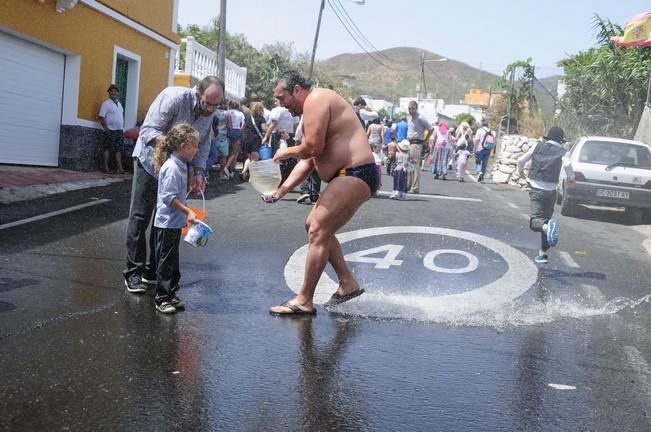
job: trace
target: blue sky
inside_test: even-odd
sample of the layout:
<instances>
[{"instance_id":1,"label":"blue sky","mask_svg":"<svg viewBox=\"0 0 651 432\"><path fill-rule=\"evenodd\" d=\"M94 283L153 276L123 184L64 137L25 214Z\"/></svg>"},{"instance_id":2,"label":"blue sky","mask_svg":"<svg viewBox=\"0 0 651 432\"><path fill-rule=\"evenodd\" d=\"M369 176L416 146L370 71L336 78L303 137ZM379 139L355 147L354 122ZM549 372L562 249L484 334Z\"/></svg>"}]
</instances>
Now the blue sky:
<instances>
[{"instance_id":1,"label":"blue sky","mask_svg":"<svg viewBox=\"0 0 651 432\"><path fill-rule=\"evenodd\" d=\"M330 0L342 5L360 31L379 50L401 46L417 47L498 74L511 62L531 57L541 78L559 72L555 65L559 60L595 45L595 32L592 27L592 20L595 13L623 26L630 17L650 9L651 5L648 0L578 0L549 0L543 1L519 0L469 0L462 3L464 7L455 7L453 2L440 2L433 0L366 0L366 5L359 5L351 0ZM266 43L281 42L292 42L295 50L311 52L318 14L320 0L232 0L227 3L227 30L231 33L243 33L254 47L259 48ZM326 0L316 57L318 61L338 54L363 52L342 26ZM191 24L206 25L219 14L219 0L179 0L179 23L183 25Z\"/></svg>"}]
</instances>

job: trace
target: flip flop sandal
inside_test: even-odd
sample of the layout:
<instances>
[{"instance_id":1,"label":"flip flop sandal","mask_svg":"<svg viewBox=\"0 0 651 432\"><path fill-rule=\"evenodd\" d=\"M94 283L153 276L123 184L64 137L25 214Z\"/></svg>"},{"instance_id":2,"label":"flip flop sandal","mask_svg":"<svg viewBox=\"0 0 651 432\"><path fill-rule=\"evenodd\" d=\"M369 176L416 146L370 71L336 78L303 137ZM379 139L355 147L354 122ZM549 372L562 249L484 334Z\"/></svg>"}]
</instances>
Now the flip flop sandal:
<instances>
[{"instance_id":1,"label":"flip flop sandal","mask_svg":"<svg viewBox=\"0 0 651 432\"><path fill-rule=\"evenodd\" d=\"M287 312L277 312L270 310L269 313L275 316L297 316L312 315L316 315L317 311L316 308L312 308L312 310L306 310L302 309L296 305L290 303L289 300L277 306L288 308L290 310Z\"/></svg>"},{"instance_id":2,"label":"flip flop sandal","mask_svg":"<svg viewBox=\"0 0 651 432\"><path fill-rule=\"evenodd\" d=\"M323 305L326 307L330 307L335 306L353 299L363 294L365 290L361 288L356 291L345 295L340 295L335 292L328 301Z\"/></svg>"}]
</instances>

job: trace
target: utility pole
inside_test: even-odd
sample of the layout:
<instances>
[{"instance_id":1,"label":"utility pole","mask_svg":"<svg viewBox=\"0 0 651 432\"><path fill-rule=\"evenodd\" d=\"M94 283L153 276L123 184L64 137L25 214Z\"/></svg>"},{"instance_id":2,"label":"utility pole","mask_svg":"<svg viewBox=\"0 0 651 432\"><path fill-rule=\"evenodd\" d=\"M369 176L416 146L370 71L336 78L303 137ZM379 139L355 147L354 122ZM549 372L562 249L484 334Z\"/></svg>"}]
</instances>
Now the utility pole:
<instances>
[{"instance_id":1,"label":"utility pole","mask_svg":"<svg viewBox=\"0 0 651 432\"><path fill-rule=\"evenodd\" d=\"M317 25L314 39L313 48L312 52L310 65L308 79L311 79L313 74L313 68L315 60L315 57L318 40L320 28L321 23L322 15L325 5L325 0L321 0L321 3L319 12Z\"/></svg>"},{"instance_id":2,"label":"utility pole","mask_svg":"<svg viewBox=\"0 0 651 432\"><path fill-rule=\"evenodd\" d=\"M512 109L512 104L514 81L515 68L511 71L510 81L509 98L508 102L507 119L507 128L506 135L510 134L511 113Z\"/></svg>"},{"instance_id":3,"label":"utility pole","mask_svg":"<svg viewBox=\"0 0 651 432\"><path fill-rule=\"evenodd\" d=\"M427 89L426 85L424 67L425 62L424 55L425 57L425 53L424 50L421 54L421 71L423 87L423 93L425 96L426 99L427 97Z\"/></svg>"},{"instance_id":4,"label":"utility pole","mask_svg":"<svg viewBox=\"0 0 651 432\"><path fill-rule=\"evenodd\" d=\"M226 27L226 12L227 6L226 4L227 0L220 0L219 32L219 37L217 49L218 69L218 77L223 80L225 80L225 49Z\"/></svg>"}]
</instances>

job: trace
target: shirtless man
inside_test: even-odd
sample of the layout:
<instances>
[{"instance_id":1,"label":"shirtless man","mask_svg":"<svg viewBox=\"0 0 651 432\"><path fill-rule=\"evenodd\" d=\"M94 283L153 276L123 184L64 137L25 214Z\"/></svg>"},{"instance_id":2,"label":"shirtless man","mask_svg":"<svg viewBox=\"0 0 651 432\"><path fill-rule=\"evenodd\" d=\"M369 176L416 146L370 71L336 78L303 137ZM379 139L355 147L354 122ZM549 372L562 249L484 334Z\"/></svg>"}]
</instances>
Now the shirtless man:
<instances>
[{"instance_id":1,"label":"shirtless man","mask_svg":"<svg viewBox=\"0 0 651 432\"><path fill-rule=\"evenodd\" d=\"M296 71L290 70L282 74L274 89L275 98L294 115L303 115L303 138L300 145L278 150L274 158L276 162L290 158L299 159L298 163L286 181L277 190L262 198L269 203L276 202L303 181L315 169L322 180L328 182L328 186L320 196L305 222L309 244L303 284L295 297L270 309L270 314L284 316L308 314L317 314L313 302L316 285L329 261L339 278L339 286L325 306L334 306L361 295L364 291L354 278L344 259L340 244L334 234L350 220L360 206L372 196L377 186L377 169L364 131L351 105L334 91L321 88L312 89L310 83Z\"/></svg>"}]
</instances>

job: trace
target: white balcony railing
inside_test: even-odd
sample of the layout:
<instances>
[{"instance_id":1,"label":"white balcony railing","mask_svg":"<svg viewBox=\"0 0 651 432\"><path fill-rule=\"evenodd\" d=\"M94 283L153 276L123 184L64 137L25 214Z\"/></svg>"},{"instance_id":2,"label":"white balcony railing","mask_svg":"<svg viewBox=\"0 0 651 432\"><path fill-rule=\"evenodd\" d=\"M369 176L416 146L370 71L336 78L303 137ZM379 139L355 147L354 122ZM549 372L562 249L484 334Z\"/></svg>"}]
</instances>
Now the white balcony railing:
<instances>
[{"instance_id":1,"label":"white balcony railing","mask_svg":"<svg viewBox=\"0 0 651 432\"><path fill-rule=\"evenodd\" d=\"M185 49L184 62L181 61L181 50L177 51L175 67L175 72L188 74L194 79L199 80L208 75L218 75L218 69L217 54L212 50L198 43L190 36L181 40L185 45ZM245 97L246 87L247 69L239 66L227 59L225 60L225 75L224 79L225 85L226 97L230 99L240 100Z\"/></svg>"}]
</instances>

